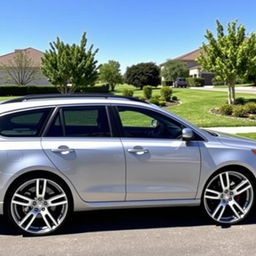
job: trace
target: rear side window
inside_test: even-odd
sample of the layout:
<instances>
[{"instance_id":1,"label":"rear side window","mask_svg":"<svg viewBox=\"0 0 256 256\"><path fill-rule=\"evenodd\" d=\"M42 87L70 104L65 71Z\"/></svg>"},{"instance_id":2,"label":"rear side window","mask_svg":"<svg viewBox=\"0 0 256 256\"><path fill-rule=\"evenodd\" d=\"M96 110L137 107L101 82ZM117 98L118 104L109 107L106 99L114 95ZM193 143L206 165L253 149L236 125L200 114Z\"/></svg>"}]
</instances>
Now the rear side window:
<instances>
[{"instance_id":1,"label":"rear side window","mask_svg":"<svg viewBox=\"0 0 256 256\"><path fill-rule=\"evenodd\" d=\"M48 108L46 109L28 110L10 114L0 117L0 135L8 137L35 137L40 136L40 134L49 115L52 109Z\"/></svg>"},{"instance_id":2,"label":"rear side window","mask_svg":"<svg viewBox=\"0 0 256 256\"><path fill-rule=\"evenodd\" d=\"M111 135L105 106L89 106L87 107L68 107L62 108L56 116L55 119L50 127L48 132L46 136L49 137L60 137L64 136L69 137L110 137Z\"/></svg>"}]
</instances>

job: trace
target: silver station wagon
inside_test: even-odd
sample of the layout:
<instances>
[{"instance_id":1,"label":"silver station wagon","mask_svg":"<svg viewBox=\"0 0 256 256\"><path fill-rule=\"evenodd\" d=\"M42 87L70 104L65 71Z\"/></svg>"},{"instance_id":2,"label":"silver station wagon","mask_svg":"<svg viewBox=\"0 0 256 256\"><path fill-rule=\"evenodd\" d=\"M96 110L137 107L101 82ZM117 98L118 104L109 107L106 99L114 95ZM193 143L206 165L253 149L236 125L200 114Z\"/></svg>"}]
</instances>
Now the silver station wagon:
<instances>
[{"instance_id":1,"label":"silver station wagon","mask_svg":"<svg viewBox=\"0 0 256 256\"><path fill-rule=\"evenodd\" d=\"M76 211L136 207L197 206L201 204L211 219L218 223L231 224L243 220L251 210L254 202L256 176L256 142L200 129L178 117L154 105L131 98L107 95L77 95L47 95L27 96L4 102L0 106L0 214L6 214L19 231L36 235L51 233L62 227L71 212Z\"/></svg>"}]
</instances>

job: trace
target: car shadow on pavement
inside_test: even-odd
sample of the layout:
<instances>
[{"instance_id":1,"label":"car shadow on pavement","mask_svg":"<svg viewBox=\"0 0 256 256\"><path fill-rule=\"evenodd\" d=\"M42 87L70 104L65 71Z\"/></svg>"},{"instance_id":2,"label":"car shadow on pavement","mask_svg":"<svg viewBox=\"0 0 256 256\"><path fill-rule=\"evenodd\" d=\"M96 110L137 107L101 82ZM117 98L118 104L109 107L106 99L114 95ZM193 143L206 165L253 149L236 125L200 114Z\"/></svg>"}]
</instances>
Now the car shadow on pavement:
<instances>
[{"instance_id":1,"label":"car shadow on pavement","mask_svg":"<svg viewBox=\"0 0 256 256\"><path fill-rule=\"evenodd\" d=\"M83 233L107 231L141 229L162 228L183 227L200 226L211 225L216 226L203 212L200 207L177 207L173 208L155 208L133 209L109 210L105 210L81 212L72 214L62 230L56 234L58 235ZM9 225L4 216L0 216L0 235L21 235L17 232ZM248 218L242 223L236 225L245 225L256 224L256 214ZM224 225L219 228L229 228L230 226Z\"/></svg>"}]
</instances>

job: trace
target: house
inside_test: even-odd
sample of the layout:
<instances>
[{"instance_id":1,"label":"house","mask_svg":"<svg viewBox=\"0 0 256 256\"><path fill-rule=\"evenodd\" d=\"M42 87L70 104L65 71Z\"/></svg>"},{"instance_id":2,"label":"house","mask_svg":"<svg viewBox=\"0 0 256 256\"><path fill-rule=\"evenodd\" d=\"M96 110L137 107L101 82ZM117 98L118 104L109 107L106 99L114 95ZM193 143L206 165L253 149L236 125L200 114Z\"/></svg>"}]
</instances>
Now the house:
<instances>
[{"instance_id":1,"label":"house","mask_svg":"<svg viewBox=\"0 0 256 256\"><path fill-rule=\"evenodd\" d=\"M200 77L205 79L205 85L211 85L212 83L212 79L214 78L214 74L210 72L202 70L200 65L199 64L196 60L196 58L200 55L201 49L197 49L188 53L174 59L174 60L178 60L187 63L189 70L189 76L194 77Z\"/></svg>"},{"instance_id":2,"label":"house","mask_svg":"<svg viewBox=\"0 0 256 256\"><path fill-rule=\"evenodd\" d=\"M34 68L40 68L41 64L41 58L42 58L44 54L42 51L29 47L30 48L21 49L17 49L13 52L0 56L0 85L7 84L11 84L15 83L6 75L6 73L2 67L3 66L9 66L11 61L12 62L19 52L21 52L25 53L28 58L31 59L31 62ZM49 82L45 76L41 74L41 71L40 73L36 75L35 79L31 82L28 84L39 85L45 85L49 84Z\"/></svg>"}]
</instances>

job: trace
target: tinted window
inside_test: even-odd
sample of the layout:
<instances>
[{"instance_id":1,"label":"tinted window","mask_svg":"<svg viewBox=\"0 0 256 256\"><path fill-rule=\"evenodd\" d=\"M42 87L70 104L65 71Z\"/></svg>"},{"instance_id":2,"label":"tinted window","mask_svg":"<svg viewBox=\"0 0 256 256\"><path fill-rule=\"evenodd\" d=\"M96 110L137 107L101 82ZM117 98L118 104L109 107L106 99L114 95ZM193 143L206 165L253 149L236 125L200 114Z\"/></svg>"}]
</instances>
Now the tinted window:
<instances>
[{"instance_id":1,"label":"tinted window","mask_svg":"<svg viewBox=\"0 0 256 256\"><path fill-rule=\"evenodd\" d=\"M51 110L52 109L39 109L37 110L22 111L20 112L11 114L0 117L0 133L2 136L15 137L32 137L39 136L41 131L42 131L44 124Z\"/></svg>"},{"instance_id":2,"label":"tinted window","mask_svg":"<svg viewBox=\"0 0 256 256\"><path fill-rule=\"evenodd\" d=\"M59 112L49 130L46 136L55 137L65 136L70 137L110 137L110 130L106 110L104 106L99 106L91 107L70 107L64 108Z\"/></svg>"},{"instance_id":3,"label":"tinted window","mask_svg":"<svg viewBox=\"0 0 256 256\"><path fill-rule=\"evenodd\" d=\"M181 139L181 135L183 127L182 125L172 119L153 111L138 108L126 107L118 107L119 114L121 122L123 129L123 133L124 137L149 138L160 138L177 139Z\"/></svg>"}]
</instances>

